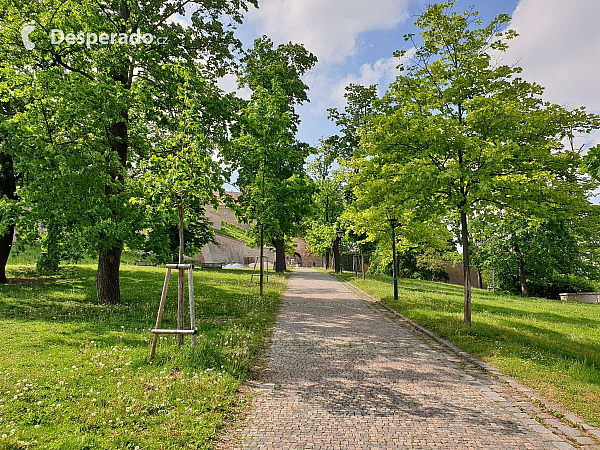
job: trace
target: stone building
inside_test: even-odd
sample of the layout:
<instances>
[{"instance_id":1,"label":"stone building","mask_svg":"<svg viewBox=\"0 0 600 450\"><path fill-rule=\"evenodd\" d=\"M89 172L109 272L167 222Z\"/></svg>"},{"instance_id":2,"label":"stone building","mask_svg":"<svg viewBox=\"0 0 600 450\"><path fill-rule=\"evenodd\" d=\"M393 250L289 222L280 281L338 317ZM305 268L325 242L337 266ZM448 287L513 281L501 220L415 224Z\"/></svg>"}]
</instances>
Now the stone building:
<instances>
[{"instance_id":1,"label":"stone building","mask_svg":"<svg viewBox=\"0 0 600 450\"><path fill-rule=\"evenodd\" d=\"M196 256L197 260L208 263L221 263L225 264L234 263L252 266L260 257L260 248L251 249L246 246L245 242L219 233L224 222L225 222L247 230L251 225L240 223L237 219L234 211L224 203L221 203L217 209L207 205L206 210L207 218L211 220L215 231L215 240L218 244L210 243L203 248L201 254ZM321 258L312 255L307 249L307 243L298 237L295 241L295 253L287 256L287 265L309 267L314 265L321 266ZM275 253L265 248L264 253L271 267L275 260ZM228 192L234 199L238 197L240 193Z\"/></svg>"}]
</instances>

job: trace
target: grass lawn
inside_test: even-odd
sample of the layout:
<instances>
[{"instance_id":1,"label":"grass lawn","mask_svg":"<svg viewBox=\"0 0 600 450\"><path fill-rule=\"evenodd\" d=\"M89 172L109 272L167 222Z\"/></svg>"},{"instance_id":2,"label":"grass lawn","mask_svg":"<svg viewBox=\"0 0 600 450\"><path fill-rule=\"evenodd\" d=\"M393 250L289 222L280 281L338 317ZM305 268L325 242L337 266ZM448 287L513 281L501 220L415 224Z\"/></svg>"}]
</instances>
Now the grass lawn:
<instances>
[{"instance_id":1,"label":"grass lawn","mask_svg":"<svg viewBox=\"0 0 600 450\"><path fill-rule=\"evenodd\" d=\"M394 302L391 277L370 276L364 281L349 274L342 274L344 278L408 317L472 354L495 365L504 372L579 415L595 426L600 426L600 304L563 303L558 301L535 298L525 298L473 289L472 327L468 329L463 325L463 287L446 284L407 279L399 279L399 300Z\"/></svg>"},{"instance_id":2,"label":"grass lawn","mask_svg":"<svg viewBox=\"0 0 600 450\"><path fill-rule=\"evenodd\" d=\"M210 448L219 430L236 411L236 392L248 371L275 317L286 282L283 278L271 276L263 299L259 297L257 284L250 281L250 271L195 271L196 312L199 335L196 351L192 352L188 336L185 348L178 350L174 337L161 337L154 364L148 363L152 336L148 329L154 328L165 268L123 266L121 277L123 304L119 306L97 305L95 291L95 266L88 265L66 268L56 277L38 277L33 274L31 265L10 265L8 277L33 278L36 284L0 285L0 449L37 448L66 449L143 448ZM163 319L163 328L175 328L177 275L171 277L170 294Z\"/></svg>"}]
</instances>

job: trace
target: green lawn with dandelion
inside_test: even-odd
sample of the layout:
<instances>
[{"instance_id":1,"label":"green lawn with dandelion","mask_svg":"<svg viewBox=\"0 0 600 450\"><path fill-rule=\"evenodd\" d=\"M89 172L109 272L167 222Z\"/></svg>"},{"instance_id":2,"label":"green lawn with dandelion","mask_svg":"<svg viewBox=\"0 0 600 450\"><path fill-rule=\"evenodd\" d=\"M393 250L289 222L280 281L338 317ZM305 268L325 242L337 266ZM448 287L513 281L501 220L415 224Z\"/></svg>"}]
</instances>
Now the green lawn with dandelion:
<instances>
[{"instance_id":1,"label":"green lawn with dandelion","mask_svg":"<svg viewBox=\"0 0 600 450\"><path fill-rule=\"evenodd\" d=\"M495 365L504 372L581 416L595 426L600 426L600 304L563 303L559 301L536 298L524 298L477 289L473 289L472 310L472 327L468 328L463 325L463 286L409 279L399 279L399 300L394 302L391 277L379 276L368 276L366 280L343 273L344 278L406 316L472 354Z\"/></svg>"},{"instance_id":2,"label":"green lawn with dandelion","mask_svg":"<svg viewBox=\"0 0 600 450\"><path fill-rule=\"evenodd\" d=\"M256 282L251 282L249 271L195 271L196 316L199 333L196 351L192 352L189 336L183 349L178 349L174 336L160 338L155 363L149 364L150 345L164 276L165 268L123 266L121 274L122 306L97 305L95 291L95 266L87 265L65 268L55 277L39 277L33 273L33 265L9 265L8 275L18 284L0 285L0 449L42 448L55 449L154 449L211 448L220 430L243 404L236 392L250 370L276 316L286 282L283 277L271 276L263 298L259 297ZM163 320L163 328L176 328L176 276L171 278L170 293Z\"/></svg>"}]
</instances>

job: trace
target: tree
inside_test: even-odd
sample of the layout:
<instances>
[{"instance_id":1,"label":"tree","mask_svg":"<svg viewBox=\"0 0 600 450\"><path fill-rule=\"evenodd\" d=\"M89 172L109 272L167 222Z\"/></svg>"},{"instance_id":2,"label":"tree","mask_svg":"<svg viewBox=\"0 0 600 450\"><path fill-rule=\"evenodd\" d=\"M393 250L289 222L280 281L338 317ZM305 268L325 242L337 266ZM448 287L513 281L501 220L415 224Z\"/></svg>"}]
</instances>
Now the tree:
<instances>
[{"instance_id":1,"label":"tree","mask_svg":"<svg viewBox=\"0 0 600 450\"><path fill-rule=\"evenodd\" d=\"M489 270L494 269L495 283L503 290L519 294L525 297L530 295L557 298L560 292L593 289L590 281L597 277L598 217L598 206L586 204L583 209L576 204L572 204L568 210L556 211L547 217L539 217L513 213L501 212L497 220L484 225L474 222L474 244L477 249L474 253L478 267Z\"/></svg>"},{"instance_id":2,"label":"tree","mask_svg":"<svg viewBox=\"0 0 600 450\"><path fill-rule=\"evenodd\" d=\"M359 146L359 131L368 121L373 110L373 105L377 97L377 85L366 86L351 84L346 87L344 96L347 102L343 112L333 108L328 109L329 117L340 128L341 134L329 137L326 142L330 160L341 164L354 155ZM341 238L335 234L332 244L337 272L341 270L341 256L340 252ZM343 182L344 203L351 204L355 199L347 183ZM338 169L336 177L338 182L344 180L343 169Z\"/></svg>"},{"instance_id":3,"label":"tree","mask_svg":"<svg viewBox=\"0 0 600 450\"><path fill-rule=\"evenodd\" d=\"M206 104L220 100L220 90L205 80L192 76L185 67L174 66L172 70L180 73L183 82L173 95L181 97L181 101L175 103L176 107L171 111L170 120L165 121L166 129L159 146L163 151L154 153L148 162L142 166L142 196L136 200L140 203L147 203L149 208L168 217L170 212L177 211L178 249L178 264L184 263L185 247L185 229L198 229L198 222L203 223L204 206L210 204L218 207L218 197L223 195L224 175L219 162L211 157L220 144L225 144L227 137L227 113L217 108L207 111ZM178 286L178 329L184 329L184 291L185 273L184 269L179 269ZM183 345L183 335L178 335L179 346Z\"/></svg>"},{"instance_id":4,"label":"tree","mask_svg":"<svg viewBox=\"0 0 600 450\"><path fill-rule=\"evenodd\" d=\"M241 190L236 207L238 217L247 222L254 222L254 226L258 229L258 242L260 249L260 295L263 295L264 270L263 263L263 251L265 239L265 229L277 228L277 216L271 208L274 206L271 195L279 178L277 167L271 163L281 157L278 150L287 148L292 142L292 138L289 128L291 121L290 115L287 109L287 100L282 90L276 90L272 93L263 88L259 87L254 93L251 100L243 112L241 119L240 137L235 142L234 150L238 157L237 169L238 177L236 184Z\"/></svg>"},{"instance_id":5,"label":"tree","mask_svg":"<svg viewBox=\"0 0 600 450\"><path fill-rule=\"evenodd\" d=\"M51 125L55 140L40 148L38 153L48 153L49 147L56 156L52 160L60 161L62 154L80 153L80 159L67 171L77 176L69 183L74 186L81 182L87 187L88 207L79 223L93 252L98 254L97 288L99 302L120 303L119 271L122 248L128 240L134 239L141 223L138 213L129 202L132 170L138 162L149 157L147 143L155 138L155 127L164 120L165 111L172 107L169 92L180 81L169 62L176 61L196 77L213 79L223 75L235 49L241 46L232 34L236 23L241 23L242 13L250 5L256 5L256 0L226 0L215 2L191 2L184 0L139 3L123 2L70 1L31 4L26 2L6 0L2 4L5 14L0 39L12 46L6 66L31 76L34 105L45 105L46 123ZM90 45L88 40L65 41L53 46L45 30L60 29L65 31L92 30L110 35L125 35L130 37L127 43L118 41L112 45ZM36 47L28 52L20 44L20 26L33 20L36 28L30 35ZM27 110L22 122L44 124L38 109L33 112ZM186 9L191 11L190 26L186 27L171 19L177 14L185 15ZM138 40L149 32L156 40ZM131 45L131 36L139 36L136 45ZM78 208L76 199L71 199L70 204ZM84 169L90 165L95 169L91 172Z\"/></svg>"},{"instance_id":6,"label":"tree","mask_svg":"<svg viewBox=\"0 0 600 450\"><path fill-rule=\"evenodd\" d=\"M351 84L346 87L344 96L347 102L343 111L332 108L328 109L328 118L331 120L340 128L341 136L336 135L329 138L329 144L335 148L335 160L346 159L352 157L359 146L360 142L359 130L363 127L373 112L373 106L374 102L377 98L377 85L372 85L368 87L355 84Z\"/></svg>"},{"instance_id":7,"label":"tree","mask_svg":"<svg viewBox=\"0 0 600 450\"><path fill-rule=\"evenodd\" d=\"M17 185L20 174L15 169L14 156L19 153L16 148L17 144L13 138L10 120L15 114L17 109L21 107L21 102L16 99L11 99L7 94L4 87L0 87L0 284L8 283L6 275L6 265L12 249L16 223L19 217L20 211L18 200ZM4 86L5 75L0 71L0 86ZM0 51L0 57L4 58L7 49L3 47Z\"/></svg>"},{"instance_id":8,"label":"tree","mask_svg":"<svg viewBox=\"0 0 600 450\"><path fill-rule=\"evenodd\" d=\"M247 86L254 91L251 101L241 117L241 136L229 157L233 168L239 171L236 184L242 192L238 213L248 221L256 221L260 242L264 243L265 236L276 247L276 272L285 272L285 238L297 232L308 212L313 188L305 173L304 162L309 153L309 146L294 139L300 121L294 107L308 100L307 94L308 88L300 77L316 63L316 57L299 44L283 44L275 48L270 40L264 36L254 42L254 46L242 60L244 68L240 76L240 85ZM271 124L256 115L261 112L272 118Z\"/></svg>"},{"instance_id":9,"label":"tree","mask_svg":"<svg viewBox=\"0 0 600 450\"><path fill-rule=\"evenodd\" d=\"M11 154L2 151L2 145L5 143L0 141L0 240L0 283L7 283L5 268L12 248L16 215L14 206L17 199L15 177L13 159Z\"/></svg>"},{"instance_id":10,"label":"tree","mask_svg":"<svg viewBox=\"0 0 600 450\"><path fill-rule=\"evenodd\" d=\"M349 165L355 196L360 197L366 190L380 189L391 194L395 204L404 209L409 208L423 220L445 218L460 222L459 242L462 248L464 275L464 322L469 326L471 322L470 239L469 220L476 216L482 217L499 209L543 208L570 192L570 186L579 180L565 178L554 169L577 151L564 148L560 140L577 132L587 132L596 125L598 118L581 110L570 111L542 100L543 89L535 83L527 83L518 76L521 68L495 64L490 53L507 50L507 41L517 36L513 30L502 30L510 17L502 14L485 27L475 11L458 14L452 11L453 0L430 6L416 21L423 43L418 45L411 34L404 37L417 47L410 63L391 86L376 109L376 114L364 132L360 150ZM407 51L398 51L396 57L408 56Z\"/></svg>"},{"instance_id":11,"label":"tree","mask_svg":"<svg viewBox=\"0 0 600 450\"><path fill-rule=\"evenodd\" d=\"M316 190L312 200L313 210L307 232L306 239L312 253L318 256L324 256L326 269L329 268L330 253L333 241L337 239L337 228L335 224L345 208L343 192L339 182L335 178L335 173L332 166L337 161L338 150L333 138L321 141L321 146L317 149L313 161L309 164L308 171L315 183ZM340 259L339 254L335 257Z\"/></svg>"}]
</instances>

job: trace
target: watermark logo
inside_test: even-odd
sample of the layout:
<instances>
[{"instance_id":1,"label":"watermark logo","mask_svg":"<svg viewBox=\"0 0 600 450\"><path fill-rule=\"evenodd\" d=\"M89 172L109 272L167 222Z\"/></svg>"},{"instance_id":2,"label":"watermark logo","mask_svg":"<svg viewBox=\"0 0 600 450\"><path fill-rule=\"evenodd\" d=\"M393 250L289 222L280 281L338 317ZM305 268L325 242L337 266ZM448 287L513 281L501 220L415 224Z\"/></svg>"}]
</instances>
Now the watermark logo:
<instances>
[{"instance_id":1,"label":"watermark logo","mask_svg":"<svg viewBox=\"0 0 600 450\"><path fill-rule=\"evenodd\" d=\"M22 40L24 45L27 50L33 50L35 47L35 43L34 43L29 39L29 35L35 30L35 23L33 22L29 22L22 28L21 33Z\"/></svg>"},{"instance_id":2,"label":"watermark logo","mask_svg":"<svg viewBox=\"0 0 600 450\"><path fill-rule=\"evenodd\" d=\"M142 34L139 30L133 33L111 33L103 32L99 33L91 32L66 33L60 29L52 29L50 32L50 41L52 45L59 45L64 43L71 45L79 44L84 45L89 49L93 46L98 45L115 45L115 44L136 46L142 44L149 45L155 42L158 44L163 45L167 43L167 37L157 38L151 33ZM29 39L29 35L36 29L33 21L22 27L21 34L24 46L28 50L35 48L35 44Z\"/></svg>"}]
</instances>

